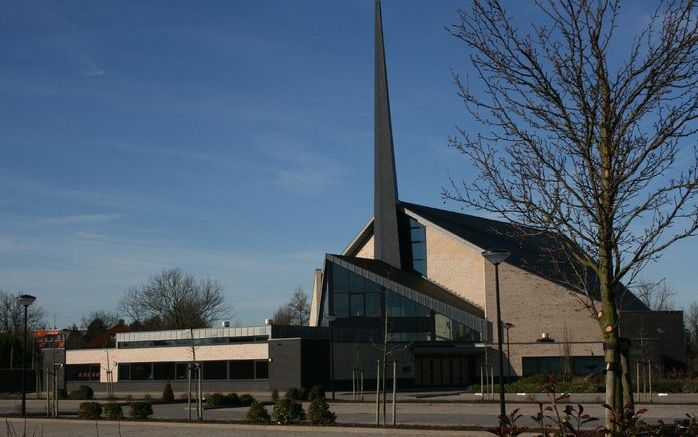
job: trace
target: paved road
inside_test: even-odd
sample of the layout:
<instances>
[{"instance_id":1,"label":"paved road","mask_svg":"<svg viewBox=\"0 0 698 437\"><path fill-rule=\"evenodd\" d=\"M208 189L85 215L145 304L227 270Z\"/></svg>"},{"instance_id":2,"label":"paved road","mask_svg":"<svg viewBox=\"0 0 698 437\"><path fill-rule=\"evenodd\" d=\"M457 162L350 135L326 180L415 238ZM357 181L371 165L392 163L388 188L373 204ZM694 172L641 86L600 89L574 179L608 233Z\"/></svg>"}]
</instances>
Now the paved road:
<instances>
[{"instance_id":1,"label":"paved road","mask_svg":"<svg viewBox=\"0 0 698 437\"><path fill-rule=\"evenodd\" d=\"M107 437L141 437L145 435L152 437L256 437L301 437L309 435L332 436L361 436L370 437L387 436L448 437L457 436L480 437L491 437L492 434L485 432L444 431L401 429L381 429L325 427L290 426L290 427L218 424L190 424L121 422L64 420L36 419L28 419L26 425L26 435L58 437L88 437L92 436ZM21 419L10 419L9 423L15 435L21 435L25 424ZM0 437L9 436L5 424L0 429Z\"/></svg>"},{"instance_id":2,"label":"paved road","mask_svg":"<svg viewBox=\"0 0 698 437\"><path fill-rule=\"evenodd\" d=\"M421 403L398 403L398 424L409 425L439 425L443 426L474 425L492 426L497 424L498 404L488 403L438 403L425 402ZM339 402L331 404L331 409L337 413L338 422L346 424L373 424L375 420L375 403L343 403ZM660 419L668 423L684 418L686 413L698 414L698 405L679 405L655 404L642 406L647 408L648 412L643 416L645 420L652 423ZM178 404L154 405L154 417L161 419L187 419L187 404L177 403ZM248 408L224 408L205 410L205 419L216 420L243 420ZM522 417L519 424L529 426L535 423L529 418L537 413L537 405L531 404L511 403L507 405L509 411L518 408ZM11 400L0 400L0 416L18 412L17 406L20 402ZM76 414L80 401L61 401L61 411L66 414ZM29 413L45 413L45 403L30 399L27 403ZM595 417L603 418L604 410L599 404L585 405L587 412ZM388 416L390 421L390 405L388 403ZM306 402L303 408L309 407ZM127 407L124 412L128 414Z\"/></svg>"}]
</instances>

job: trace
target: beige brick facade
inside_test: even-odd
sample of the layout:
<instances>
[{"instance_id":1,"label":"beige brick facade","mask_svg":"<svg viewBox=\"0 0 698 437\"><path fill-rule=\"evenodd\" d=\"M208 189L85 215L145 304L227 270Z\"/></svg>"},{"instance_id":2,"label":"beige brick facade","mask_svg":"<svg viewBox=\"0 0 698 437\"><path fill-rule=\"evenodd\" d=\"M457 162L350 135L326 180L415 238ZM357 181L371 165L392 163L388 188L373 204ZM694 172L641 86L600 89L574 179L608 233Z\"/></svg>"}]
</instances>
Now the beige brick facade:
<instances>
[{"instance_id":1,"label":"beige brick facade","mask_svg":"<svg viewBox=\"0 0 698 437\"><path fill-rule=\"evenodd\" d=\"M192 351L190 347L153 347L151 348L123 349L92 349L70 350L66 351L66 364L90 364L97 363L101 364L100 381L107 382L107 371L111 367L114 382L118 381L117 363L160 362L186 362L192 360ZM196 361L269 359L268 343L249 343L250 344L214 345L196 346Z\"/></svg>"}]
</instances>

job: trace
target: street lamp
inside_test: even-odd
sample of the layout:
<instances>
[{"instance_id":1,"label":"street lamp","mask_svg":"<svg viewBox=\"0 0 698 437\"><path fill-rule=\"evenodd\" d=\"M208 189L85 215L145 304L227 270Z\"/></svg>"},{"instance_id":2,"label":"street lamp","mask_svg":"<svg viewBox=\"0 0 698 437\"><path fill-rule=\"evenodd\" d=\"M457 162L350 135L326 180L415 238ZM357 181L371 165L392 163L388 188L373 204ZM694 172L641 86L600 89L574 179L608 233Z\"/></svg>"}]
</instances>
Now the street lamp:
<instances>
[{"instance_id":1,"label":"street lamp","mask_svg":"<svg viewBox=\"0 0 698 437\"><path fill-rule=\"evenodd\" d=\"M329 331L330 349L330 374L332 397L333 402L335 399L334 370L334 353L333 330L333 323L337 316L333 314L327 314L326 318L328 322Z\"/></svg>"},{"instance_id":2,"label":"street lamp","mask_svg":"<svg viewBox=\"0 0 698 437\"><path fill-rule=\"evenodd\" d=\"M482 252L482 255L491 263L495 265L495 283L496 307L497 321L496 319L499 355L499 377L500 399L500 425L506 416L506 413L503 371L504 360L503 349L503 336L501 318L498 266L510 256L510 252L506 250L494 249L493 249Z\"/></svg>"},{"instance_id":3,"label":"street lamp","mask_svg":"<svg viewBox=\"0 0 698 437\"><path fill-rule=\"evenodd\" d=\"M34 303L37 297L27 294L18 296L17 301L19 305L24 306L24 339L23 343L22 366L22 382L21 380L22 399L21 408L22 416L26 416L26 360L27 338L27 326L28 306Z\"/></svg>"},{"instance_id":4,"label":"street lamp","mask_svg":"<svg viewBox=\"0 0 698 437\"><path fill-rule=\"evenodd\" d=\"M503 326L506 331L507 354L507 358L508 362L511 363L510 346L509 334L509 330L513 327L514 327L514 324L508 322L504 322ZM507 382L511 384L511 364L508 365L510 366L507 366Z\"/></svg>"}]
</instances>

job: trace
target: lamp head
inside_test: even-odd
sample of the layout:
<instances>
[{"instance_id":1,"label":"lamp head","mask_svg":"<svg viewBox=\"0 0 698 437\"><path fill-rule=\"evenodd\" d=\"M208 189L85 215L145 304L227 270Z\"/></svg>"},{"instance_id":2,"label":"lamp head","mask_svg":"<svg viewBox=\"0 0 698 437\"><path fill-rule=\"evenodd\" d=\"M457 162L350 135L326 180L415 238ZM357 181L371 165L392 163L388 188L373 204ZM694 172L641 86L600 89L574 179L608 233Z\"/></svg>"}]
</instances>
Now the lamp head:
<instances>
[{"instance_id":1,"label":"lamp head","mask_svg":"<svg viewBox=\"0 0 698 437\"><path fill-rule=\"evenodd\" d=\"M507 259L511 255L510 251L502 249L490 249L481 253L487 260L493 264L497 265L501 263Z\"/></svg>"},{"instance_id":2,"label":"lamp head","mask_svg":"<svg viewBox=\"0 0 698 437\"><path fill-rule=\"evenodd\" d=\"M36 297L28 294L23 294L18 297L17 300L18 303L23 306L28 306L33 304L36 299Z\"/></svg>"}]
</instances>

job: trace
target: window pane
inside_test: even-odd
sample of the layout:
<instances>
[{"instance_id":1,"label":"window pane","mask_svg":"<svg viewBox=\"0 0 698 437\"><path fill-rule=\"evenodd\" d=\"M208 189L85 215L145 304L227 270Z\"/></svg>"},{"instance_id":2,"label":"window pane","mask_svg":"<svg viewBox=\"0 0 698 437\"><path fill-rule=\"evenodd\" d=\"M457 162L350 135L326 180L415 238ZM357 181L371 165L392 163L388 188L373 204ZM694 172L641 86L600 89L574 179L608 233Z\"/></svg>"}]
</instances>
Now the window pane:
<instances>
[{"instance_id":1,"label":"window pane","mask_svg":"<svg viewBox=\"0 0 698 437\"><path fill-rule=\"evenodd\" d=\"M344 292L348 291L348 276L349 272L343 268L337 265L332 265L332 274L333 290L336 292Z\"/></svg>"},{"instance_id":2,"label":"window pane","mask_svg":"<svg viewBox=\"0 0 698 437\"><path fill-rule=\"evenodd\" d=\"M400 317L401 310L400 301L401 297L397 294L389 290L388 295L388 317Z\"/></svg>"},{"instance_id":3,"label":"window pane","mask_svg":"<svg viewBox=\"0 0 698 437\"><path fill-rule=\"evenodd\" d=\"M203 379L227 379L227 361L208 361L203 363Z\"/></svg>"},{"instance_id":4,"label":"window pane","mask_svg":"<svg viewBox=\"0 0 698 437\"><path fill-rule=\"evenodd\" d=\"M419 304L415 304L415 317L430 317L431 315L431 310L428 308L424 306Z\"/></svg>"},{"instance_id":5,"label":"window pane","mask_svg":"<svg viewBox=\"0 0 698 437\"><path fill-rule=\"evenodd\" d=\"M365 317L381 317L381 301L382 295L378 293L367 293L365 296Z\"/></svg>"},{"instance_id":6,"label":"window pane","mask_svg":"<svg viewBox=\"0 0 698 437\"><path fill-rule=\"evenodd\" d=\"M151 363L131 363L131 380L146 380L151 379Z\"/></svg>"},{"instance_id":7,"label":"window pane","mask_svg":"<svg viewBox=\"0 0 698 437\"><path fill-rule=\"evenodd\" d=\"M435 316L435 335L437 341L450 340L452 339L451 326L451 320L446 317L442 315L437 313Z\"/></svg>"},{"instance_id":8,"label":"window pane","mask_svg":"<svg viewBox=\"0 0 698 437\"><path fill-rule=\"evenodd\" d=\"M169 362L159 363L155 362L153 366L153 380L171 380L175 378L175 363Z\"/></svg>"},{"instance_id":9,"label":"window pane","mask_svg":"<svg viewBox=\"0 0 698 437\"><path fill-rule=\"evenodd\" d=\"M256 379L268 379L268 361L258 361L256 362L255 363Z\"/></svg>"},{"instance_id":10,"label":"window pane","mask_svg":"<svg viewBox=\"0 0 698 437\"><path fill-rule=\"evenodd\" d=\"M426 276L427 269L427 265L426 260L414 260L413 263L413 269L418 272L424 276Z\"/></svg>"},{"instance_id":11,"label":"window pane","mask_svg":"<svg viewBox=\"0 0 698 437\"><path fill-rule=\"evenodd\" d=\"M364 291L364 279L360 276L351 272L349 274L349 291L353 293L362 292Z\"/></svg>"},{"instance_id":12,"label":"window pane","mask_svg":"<svg viewBox=\"0 0 698 437\"><path fill-rule=\"evenodd\" d=\"M130 365L128 364L119 364L118 367L118 379L121 380L129 380L130 378Z\"/></svg>"},{"instance_id":13,"label":"window pane","mask_svg":"<svg viewBox=\"0 0 698 437\"><path fill-rule=\"evenodd\" d=\"M349 295L346 293L335 293L333 296L333 304L334 308L333 310L333 314L338 317L349 317Z\"/></svg>"},{"instance_id":14,"label":"window pane","mask_svg":"<svg viewBox=\"0 0 698 437\"><path fill-rule=\"evenodd\" d=\"M351 296L351 317L364 317L364 295L362 294L353 293Z\"/></svg>"},{"instance_id":15,"label":"window pane","mask_svg":"<svg viewBox=\"0 0 698 437\"><path fill-rule=\"evenodd\" d=\"M229 362L230 370L230 379L254 379L254 361L250 360L237 360Z\"/></svg>"},{"instance_id":16,"label":"window pane","mask_svg":"<svg viewBox=\"0 0 698 437\"><path fill-rule=\"evenodd\" d=\"M187 379L187 371L188 363L176 363L176 379L178 379L182 380Z\"/></svg>"}]
</instances>

